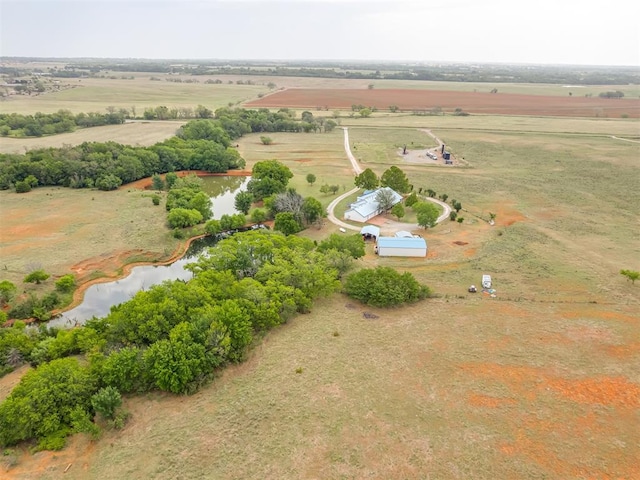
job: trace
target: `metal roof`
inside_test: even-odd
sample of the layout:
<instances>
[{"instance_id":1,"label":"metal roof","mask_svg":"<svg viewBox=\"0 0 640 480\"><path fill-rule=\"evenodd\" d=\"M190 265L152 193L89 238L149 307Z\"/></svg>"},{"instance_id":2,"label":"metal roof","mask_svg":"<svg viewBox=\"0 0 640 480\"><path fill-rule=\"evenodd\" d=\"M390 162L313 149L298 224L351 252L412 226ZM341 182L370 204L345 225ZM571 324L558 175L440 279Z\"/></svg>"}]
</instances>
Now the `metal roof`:
<instances>
[{"instance_id":1,"label":"metal roof","mask_svg":"<svg viewBox=\"0 0 640 480\"><path fill-rule=\"evenodd\" d=\"M402 200L402 196L390 188L388 187L383 187L371 192L366 192L362 195L358 197L357 201L351 204L349 209L357 212L362 218L370 218L371 215L378 212L379 204L376 200L377 193L381 190L387 190L393 193L393 206Z\"/></svg>"},{"instance_id":2,"label":"metal roof","mask_svg":"<svg viewBox=\"0 0 640 480\"><path fill-rule=\"evenodd\" d=\"M410 233L412 232L404 231L397 231L394 236L400 238L412 238L413 236L414 235Z\"/></svg>"},{"instance_id":3,"label":"metal roof","mask_svg":"<svg viewBox=\"0 0 640 480\"><path fill-rule=\"evenodd\" d=\"M380 228L376 226L370 225L365 225L360 231L361 234L368 234L376 236L374 237L379 237L380 235Z\"/></svg>"},{"instance_id":4,"label":"metal roof","mask_svg":"<svg viewBox=\"0 0 640 480\"><path fill-rule=\"evenodd\" d=\"M388 237L379 237L377 240L378 247L402 248L415 249L423 249L427 247L426 242L424 238L417 237L410 238Z\"/></svg>"}]
</instances>

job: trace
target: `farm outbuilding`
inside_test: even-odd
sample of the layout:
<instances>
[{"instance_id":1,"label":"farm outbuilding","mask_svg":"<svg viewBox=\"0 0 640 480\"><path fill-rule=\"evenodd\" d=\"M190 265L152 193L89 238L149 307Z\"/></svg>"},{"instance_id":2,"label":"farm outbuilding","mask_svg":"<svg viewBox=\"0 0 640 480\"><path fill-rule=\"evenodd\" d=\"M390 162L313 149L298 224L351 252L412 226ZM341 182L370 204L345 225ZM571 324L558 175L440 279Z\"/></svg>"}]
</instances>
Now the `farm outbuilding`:
<instances>
[{"instance_id":1,"label":"farm outbuilding","mask_svg":"<svg viewBox=\"0 0 640 480\"><path fill-rule=\"evenodd\" d=\"M345 219L363 223L376 216L382 213L376 197L379 191L384 190L390 192L392 196L392 206L402 201L402 196L387 186L371 191L365 191L363 195L359 196L355 202L350 205L349 209L345 212L344 217Z\"/></svg>"},{"instance_id":2,"label":"farm outbuilding","mask_svg":"<svg viewBox=\"0 0 640 480\"><path fill-rule=\"evenodd\" d=\"M418 237L407 238L397 237L379 237L377 243L376 250L379 256L417 257L425 257L427 253L427 244L424 238Z\"/></svg>"},{"instance_id":3,"label":"farm outbuilding","mask_svg":"<svg viewBox=\"0 0 640 480\"><path fill-rule=\"evenodd\" d=\"M366 225L360 230L360 234L362 235L364 239L371 239L376 240L379 236L380 238L380 228L376 226L370 225Z\"/></svg>"}]
</instances>

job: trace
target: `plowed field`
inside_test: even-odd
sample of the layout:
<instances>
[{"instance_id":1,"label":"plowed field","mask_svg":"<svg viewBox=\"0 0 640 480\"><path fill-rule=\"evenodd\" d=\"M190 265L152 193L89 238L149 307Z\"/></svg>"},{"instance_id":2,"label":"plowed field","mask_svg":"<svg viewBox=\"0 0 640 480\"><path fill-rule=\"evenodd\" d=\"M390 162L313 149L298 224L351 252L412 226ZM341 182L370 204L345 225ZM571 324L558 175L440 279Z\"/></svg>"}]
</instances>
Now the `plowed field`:
<instances>
[{"instance_id":1,"label":"plowed field","mask_svg":"<svg viewBox=\"0 0 640 480\"><path fill-rule=\"evenodd\" d=\"M568 97L473 92L391 89L299 89L295 88L277 92L257 100L246 103L246 107L329 108L349 108L353 105L363 105L387 110L391 105L396 105L402 110L428 110L438 106L449 112L459 107L468 113L547 116L595 117L618 118L624 115L634 119L640 117L640 99L611 99L595 97L566 96Z\"/></svg>"}]
</instances>

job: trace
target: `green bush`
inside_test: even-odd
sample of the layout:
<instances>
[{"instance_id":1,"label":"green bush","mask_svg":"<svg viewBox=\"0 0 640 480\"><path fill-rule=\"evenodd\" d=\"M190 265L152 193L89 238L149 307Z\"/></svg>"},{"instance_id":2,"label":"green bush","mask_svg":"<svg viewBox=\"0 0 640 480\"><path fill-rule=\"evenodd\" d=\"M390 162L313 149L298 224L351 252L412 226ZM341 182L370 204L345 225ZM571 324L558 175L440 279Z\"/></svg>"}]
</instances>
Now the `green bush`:
<instances>
[{"instance_id":1,"label":"green bush","mask_svg":"<svg viewBox=\"0 0 640 480\"><path fill-rule=\"evenodd\" d=\"M15 189L16 193L26 193L31 191L31 185L28 183L24 181L19 181L15 183Z\"/></svg>"},{"instance_id":2,"label":"green bush","mask_svg":"<svg viewBox=\"0 0 640 480\"><path fill-rule=\"evenodd\" d=\"M108 386L101 389L91 397L91 403L95 411L101 415L106 419L112 419L115 417L116 411L122 404L122 399L119 391L115 388L111 386Z\"/></svg>"},{"instance_id":3,"label":"green bush","mask_svg":"<svg viewBox=\"0 0 640 480\"><path fill-rule=\"evenodd\" d=\"M430 292L429 288L418 283L408 271L402 274L388 267L378 267L374 269L363 269L346 277L345 288L347 295L369 305L380 307L392 307L414 302L429 296Z\"/></svg>"},{"instance_id":4,"label":"green bush","mask_svg":"<svg viewBox=\"0 0 640 480\"><path fill-rule=\"evenodd\" d=\"M75 279L72 274L68 274L63 276L55 282L56 289L59 291L64 293L72 291L75 287Z\"/></svg>"}]
</instances>

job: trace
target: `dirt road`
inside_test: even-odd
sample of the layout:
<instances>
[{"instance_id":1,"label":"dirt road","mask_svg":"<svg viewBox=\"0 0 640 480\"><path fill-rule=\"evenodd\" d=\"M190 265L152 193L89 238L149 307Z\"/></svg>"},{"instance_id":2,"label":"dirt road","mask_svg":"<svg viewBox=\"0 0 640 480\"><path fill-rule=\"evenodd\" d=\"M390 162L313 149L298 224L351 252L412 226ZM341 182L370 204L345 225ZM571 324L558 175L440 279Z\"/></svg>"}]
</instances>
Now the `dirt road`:
<instances>
[{"instance_id":1,"label":"dirt road","mask_svg":"<svg viewBox=\"0 0 640 480\"><path fill-rule=\"evenodd\" d=\"M362 227L351 225L342 221L335 216L334 211L338 203L349 196L361 190L357 187L346 192L339 196L330 203L327 208L327 219L342 228L355 231L360 231ZM344 135L344 144L345 152L352 165L354 171L356 175L360 174L363 170L353 155L350 149L349 137L348 132L348 128L343 127ZM449 218L451 208L446 203L434 198L428 197L424 199L442 206L444 212L437 218L437 224ZM388 220L384 225L399 230L414 230L422 227L417 224L405 223ZM428 130L423 130L431 136L442 146L441 140L439 139Z\"/></svg>"}]
</instances>

